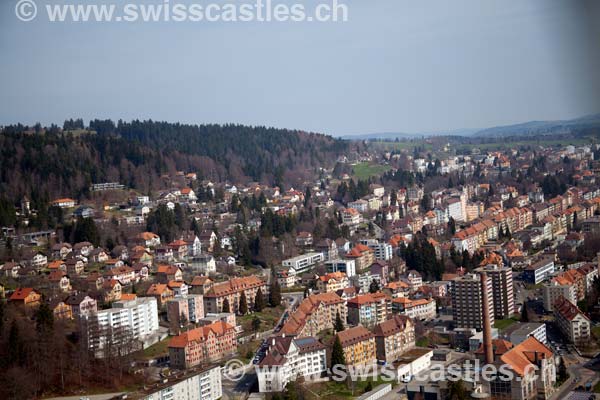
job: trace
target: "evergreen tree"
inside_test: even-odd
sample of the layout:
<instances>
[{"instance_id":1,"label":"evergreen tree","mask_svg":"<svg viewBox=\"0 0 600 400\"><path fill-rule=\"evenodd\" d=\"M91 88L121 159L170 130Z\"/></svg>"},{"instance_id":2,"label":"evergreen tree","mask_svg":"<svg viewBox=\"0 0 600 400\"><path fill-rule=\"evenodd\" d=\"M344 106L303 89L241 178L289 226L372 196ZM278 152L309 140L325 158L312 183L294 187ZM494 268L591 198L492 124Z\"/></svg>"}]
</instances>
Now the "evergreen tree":
<instances>
[{"instance_id":1,"label":"evergreen tree","mask_svg":"<svg viewBox=\"0 0 600 400\"><path fill-rule=\"evenodd\" d=\"M333 346L332 350L331 361L331 365L332 367L336 365L346 365L346 361L344 352L340 339L338 335L336 335Z\"/></svg>"},{"instance_id":2,"label":"evergreen tree","mask_svg":"<svg viewBox=\"0 0 600 400\"><path fill-rule=\"evenodd\" d=\"M248 307L245 291L242 291L240 296L239 301L238 312L242 315L244 315L248 313Z\"/></svg>"},{"instance_id":3,"label":"evergreen tree","mask_svg":"<svg viewBox=\"0 0 600 400\"><path fill-rule=\"evenodd\" d=\"M565 362L561 360L560 364L558 368L557 381L563 383L561 382L565 382L569 377L568 371L567 371L566 367Z\"/></svg>"},{"instance_id":4,"label":"evergreen tree","mask_svg":"<svg viewBox=\"0 0 600 400\"><path fill-rule=\"evenodd\" d=\"M375 293L379 291L380 290L380 286L378 281L374 279L373 279L369 287L369 292L371 293Z\"/></svg>"},{"instance_id":5,"label":"evergreen tree","mask_svg":"<svg viewBox=\"0 0 600 400\"><path fill-rule=\"evenodd\" d=\"M0 301L0 334L3 332L4 324L5 309L5 305L3 301Z\"/></svg>"},{"instance_id":6,"label":"evergreen tree","mask_svg":"<svg viewBox=\"0 0 600 400\"><path fill-rule=\"evenodd\" d=\"M336 332L340 332L344 330L345 329L344 324L340 315L339 310L336 314L335 324L334 325L334 329Z\"/></svg>"},{"instance_id":7,"label":"evergreen tree","mask_svg":"<svg viewBox=\"0 0 600 400\"><path fill-rule=\"evenodd\" d=\"M254 332L257 332L259 329L261 325L261 320L256 315L252 320L252 328Z\"/></svg>"},{"instance_id":8,"label":"evergreen tree","mask_svg":"<svg viewBox=\"0 0 600 400\"><path fill-rule=\"evenodd\" d=\"M271 286L271 288L269 296L269 302L272 307L276 307L280 305L281 303L281 292L279 284L276 280Z\"/></svg>"},{"instance_id":9,"label":"evergreen tree","mask_svg":"<svg viewBox=\"0 0 600 400\"><path fill-rule=\"evenodd\" d=\"M265 305L264 302L264 297L261 289L260 287L257 291L255 298L254 306L254 310L258 312L262 311L263 310Z\"/></svg>"},{"instance_id":10,"label":"evergreen tree","mask_svg":"<svg viewBox=\"0 0 600 400\"><path fill-rule=\"evenodd\" d=\"M392 206L396 206L397 204L398 199L397 197L397 193L395 189L392 189L391 193L390 194L390 205Z\"/></svg>"},{"instance_id":11,"label":"evergreen tree","mask_svg":"<svg viewBox=\"0 0 600 400\"><path fill-rule=\"evenodd\" d=\"M229 302L227 298L224 298L222 305L222 312L225 313L230 313L230 306Z\"/></svg>"},{"instance_id":12,"label":"evergreen tree","mask_svg":"<svg viewBox=\"0 0 600 400\"><path fill-rule=\"evenodd\" d=\"M35 313L36 329L38 333L47 335L51 333L53 329L54 320L54 316L52 311L47 302L43 301L38 308Z\"/></svg>"},{"instance_id":13,"label":"evergreen tree","mask_svg":"<svg viewBox=\"0 0 600 400\"><path fill-rule=\"evenodd\" d=\"M8 366L22 365L24 355L23 350L23 343L21 339L20 331L16 320L13 320L9 333L8 342L8 353L7 362Z\"/></svg>"},{"instance_id":14,"label":"evergreen tree","mask_svg":"<svg viewBox=\"0 0 600 400\"><path fill-rule=\"evenodd\" d=\"M448 230L450 234L450 235L454 235L456 232L456 223L453 217L450 217L448 221Z\"/></svg>"},{"instance_id":15,"label":"evergreen tree","mask_svg":"<svg viewBox=\"0 0 600 400\"><path fill-rule=\"evenodd\" d=\"M521 322L525 322L523 323L529 322L528 311L526 303L525 305L524 303L522 307L521 318Z\"/></svg>"}]
</instances>

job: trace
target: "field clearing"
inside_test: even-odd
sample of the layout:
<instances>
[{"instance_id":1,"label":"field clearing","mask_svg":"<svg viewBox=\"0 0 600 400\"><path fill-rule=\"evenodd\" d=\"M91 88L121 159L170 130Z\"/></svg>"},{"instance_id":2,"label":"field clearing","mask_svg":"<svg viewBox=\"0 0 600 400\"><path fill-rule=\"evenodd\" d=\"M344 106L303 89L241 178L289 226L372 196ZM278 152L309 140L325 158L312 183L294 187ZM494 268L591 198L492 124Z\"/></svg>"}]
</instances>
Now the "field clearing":
<instances>
[{"instance_id":1,"label":"field clearing","mask_svg":"<svg viewBox=\"0 0 600 400\"><path fill-rule=\"evenodd\" d=\"M353 174L357 179L362 180L366 180L371 177L375 176L379 176L387 172L390 168L389 166L376 164L372 164L365 162L364 163L360 163L353 166Z\"/></svg>"}]
</instances>

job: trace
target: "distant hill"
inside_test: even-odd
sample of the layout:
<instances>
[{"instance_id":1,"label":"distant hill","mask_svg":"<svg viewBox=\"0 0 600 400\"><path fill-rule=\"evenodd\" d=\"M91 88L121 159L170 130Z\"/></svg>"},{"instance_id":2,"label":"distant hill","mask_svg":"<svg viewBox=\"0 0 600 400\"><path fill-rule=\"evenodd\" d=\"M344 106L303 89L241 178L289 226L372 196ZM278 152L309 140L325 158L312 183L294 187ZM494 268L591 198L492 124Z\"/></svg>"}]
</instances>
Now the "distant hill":
<instances>
[{"instance_id":1,"label":"distant hill","mask_svg":"<svg viewBox=\"0 0 600 400\"><path fill-rule=\"evenodd\" d=\"M341 136L342 139L351 140L374 140L379 139L383 140L408 139L418 139L423 137L438 136L468 136L480 130L478 129L456 129L458 130L437 131L414 133L393 132L375 133L348 135Z\"/></svg>"},{"instance_id":2,"label":"distant hill","mask_svg":"<svg viewBox=\"0 0 600 400\"><path fill-rule=\"evenodd\" d=\"M533 121L511 125L493 127L481 129L463 129L414 133L391 132L379 133L372 133L342 136L343 139L352 140L374 140L379 139L383 140L408 139L416 139L424 137L439 136L493 137L537 136L542 135L553 135L576 134L584 133L590 130L600 129L600 113L569 120L543 121Z\"/></svg>"},{"instance_id":3,"label":"distant hill","mask_svg":"<svg viewBox=\"0 0 600 400\"><path fill-rule=\"evenodd\" d=\"M587 130L600 128L600 114L595 114L569 120L545 121L533 121L519 124L495 127L480 130L474 133L473 136L490 137L523 136L555 135L558 134L576 134Z\"/></svg>"},{"instance_id":4,"label":"distant hill","mask_svg":"<svg viewBox=\"0 0 600 400\"><path fill-rule=\"evenodd\" d=\"M79 197L85 195L90 183L118 182L144 193L161 188L163 175L175 176L176 171L196 172L199 179L207 179L218 182L228 181L234 183L253 181L289 187L315 177L319 167L333 167L338 156L348 152L349 142L323 135L292 130L236 125L189 125L174 123L147 121L118 122L94 120L87 129L79 125L72 133L53 126L49 128L38 126L32 128L21 125L9 126L0 131L0 197L17 203L24 195L35 201L43 203L59 196Z\"/></svg>"}]
</instances>

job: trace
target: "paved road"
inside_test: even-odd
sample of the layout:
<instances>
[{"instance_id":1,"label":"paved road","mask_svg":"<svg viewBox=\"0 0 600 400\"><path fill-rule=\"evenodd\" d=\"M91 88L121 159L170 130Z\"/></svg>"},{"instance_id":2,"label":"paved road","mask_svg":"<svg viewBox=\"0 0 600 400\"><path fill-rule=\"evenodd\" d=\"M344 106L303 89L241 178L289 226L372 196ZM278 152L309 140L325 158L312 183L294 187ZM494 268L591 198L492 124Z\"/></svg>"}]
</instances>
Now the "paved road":
<instances>
[{"instance_id":1,"label":"paved road","mask_svg":"<svg viewBox=\"0 0 600 400\"><path fill-rule=\"evenodd\" d=\"M585 362L580 362L580 363L571 365L567 369L571 377L551 396L549 400L560 400L566 397L566 395L580 385L585 385L586 382L591 381L592 384L600 378L600 374L597 372L584 367Z\"/></svg>"}]
</instances>

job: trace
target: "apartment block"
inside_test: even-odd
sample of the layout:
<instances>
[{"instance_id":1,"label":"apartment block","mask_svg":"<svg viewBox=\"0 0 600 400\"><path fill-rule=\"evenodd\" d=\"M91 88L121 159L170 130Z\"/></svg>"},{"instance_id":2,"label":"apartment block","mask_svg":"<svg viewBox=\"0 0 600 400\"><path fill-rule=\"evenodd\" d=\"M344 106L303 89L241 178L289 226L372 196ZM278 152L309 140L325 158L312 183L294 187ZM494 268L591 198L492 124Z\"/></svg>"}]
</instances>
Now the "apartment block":
<instances>
[{"instance_id":1,"label":"apartment block","mask_svg":"<svg viewBox=\"0 0 600 400\"><path fill-rule=\"evenodd\" d=\"M375 336L377 361L389 363L397 360L401 354L415 347L415 330L414 325L410 318L405 316L396 315L392 318L377 325L376 325L373 331Z\"/></svg>"},{"instance_id":2,"label":"apartment block","mask_svg":"<svg viewBox=\"0 0 600 400\"><path fill-rule=\"evenodd\" d=\"M568 300L573 304L577 304L577 287L570 282L564 280L560 277L556 277L548 283L544 284L543 288L542 288L544 308L550 312L554 311L554 305L559 298L563 297Z\"/></svg>"},{"instance_id":3,"label":"apartment block","mask_svg":"<svg viewBox=\"0 0 600 400\"><path fill-rule=\"evenodd\" d=\"M171 335L176 335L180 333L182 326L187 324L188 322L195 323L199 322L204 316L203 296L198 294L190 294L183 296L177 296L173 299L167 302L167 313Z\"/></svg>"},{"instance_id":4,"label":"apartment block","mask_svg":"<svg viewBox=\"0 0 600 400\"><path fill-rule=\"evenodd\" d=\"M280 332L287 335L294 335L298 337L315 336L320 332L326 329L333 329L338 314L344 323L347 318L347 309L344 300L335 293L320 293L322 294L312 295L304 299L300 304L295 311L290 314Z\"/></svg>"},{"instance_id":5,"label":"apartment block","mask_svg":"<svg viewBox=\"0 0 600 400\"><path fill-rule=\"evenodd\" d=\"M322 293L333 292L349 287L350 283L348 278L345 273L341 272L335 272L320 276L319 276L316 283L318 291Z\"/></svg>"},{"instance_id":6,"label":"apartment block","mask_svg":"<svg viewBox=\"0 0 600 400\"><path fill-rule=\"evenodd\" d=\"M308 378L315 377L319 377L327 371L326 347L320 341L313 337L295 338L290 336L282 335L283 336L268 338L268 346L267 355L255 369L257 374L260 392L282 392L290 381L294 381L300 377Z\"/></svg>"},{"instance_id":7,"label":"apartment block","mask_svg":"<svg viewBox=\"0 0 600 400\"><path fill-rule=\"evenodd\" d=\"M88 347L99 359L108 356L107 352L111 351L130 352L146 346L148 338L157 332L159 327L158 309L156 299L147 297L126 301L121 301L113 303L113 308L102 310L81 319L87 333Z\"/></svg>"},{"instance_id":8,"label":"apartment block","mask_svg":"<svg viewBox=\"0 0 600 400\"><path fill-rule=\"evenodd\" d=\"M406 297L399 297L392 300L392 312L404 315L410 318L422 320L427 320L435 318L437 314L436 303L434 299L425 298L419 299L410 299Z\"/></svg>"},{"instance_id":9,"label":"apartment block","mask_svg":"<svg viewBox=\"0 0 600 400\"><path fill-rule=\"evenodd\" d=\"M231 312L237 312L239 305L239 301L242 291L245 295L249 309L252 309L256 295L260 288L263 296L267 296L267 290L265 281L256 276L247 276L249 277L233 278L226 282L216 283L205 293L203 298L204 304L204 313L219 313L223 311L223 303L226 298Z\"/></svg>"},{"instance_id":10,"label":"apartment block","mask_svg":"<svg viewBox=\"0 0 600 400\"><path fill-rule=\"evenodd\" d=\"M169 349L170 363L172 367L180 369L185 369L194 367L202 363L217 361L236 352L237 346L236 331L235 327L222 321L218 321L211 324L190 330L172 338L169 343Z\"/></svg>"},{"instance_id":11,"label":"apartment block","mask_svg":"<svg viewBox=\"0 0 600 400\"><path fill-rule=\"evenodd\" d=\"M363 326L357 326L337 333L337 336L340 340L344 353L347 365L353 365L368 364L376 362L376 350L375 335Z\"/></svg>"},{"instance_id":12,"label":"apartment block","mask_svg":"<svg viewBox=\"0 0 600 400\"><path fill-rule=\"evenodd\" d=\"M475 270L478 272L485 272L492 281L493 297L494 315L496 319L502 319L507 318L513 315L515 311L514 306L514 295L513 272L511 268L503 266L501 259L496 263L491 263L477 269ZM491 297L489 301L493 301Z\"/></svg>"},{"instance_id":13,"label":"apartment block","mask_svg":"<svg viewBox=\"0 0 600 400\"><path fill-rule=\"evenodd\" d=\"M341 272L345 273L348 278L350 278L356 275L356 265L354 259L337 259L331 260L326 262L325 265L328 273Z\"/></svg>"},{"instance_id":14,"label":"apartment block","mask_svg":"<svg viewBox=\"0 0 600 400\"><path fill-rule=\"evenodd\" d=\"M456 327L461 328L471 328L479 330L483 329L483 310L482 288L481 279L479 274L467 274L454 280L452 287L452 303L453 319ZM490 319L492 324L494 323L494 311L492 279L488 275L486 289L488 294Z\"/></svg>"},{"instance_id":15,"label":"apartment block","mask_svg":"<svg viewBox=\"0 0 600 400\"><path fill-rule=\"evenodd\" d=\"M391 317L392 313L392 301L391 297L383 293L369 293L364 295L360 295L347 301L348 315L348 322L352 325L362 325L366 327L372 327L385 321Z\"/></svg>"},{"instance_id":16,"label":"apartment block","mask_svg":"<svg viewBox=\"0 0 600 400\"><path fill-rule=\"evenodd\" d=\"M148 388L145 393L139 395L135 393L127 395L129 399L152 400L217 400L223 397L221 366L213 366L191 375L187 375L182 378L169 379L166 383L161 383L154 387Z\"/></svg>"},{"instance_id":17,"label":"apartment block","mask_svg":"<svg viewBox=\"0 0 600 400\"><path fill-rule=\"evenodd\" d=\"M567 338L568 342L573 343L578 346L586 345L591 339L591 323L588 317L573 303L563 297L561 297L555 302L553 306L556 323L563 334Z\"/></svg>"},{"instance_id":18,"label":"apartment block","mask_svg":"<svg viewBox=\"0 0 600 400\"><path fill-rule=\"evenodd\" d=\"M289 268L295 270L296 274L302 273L307 271L313 267L317 264L324 261L324 257L323 253L313 252L294 257L289 259L283 260L282 263L283 267Z\"/></svg>"}]
</instances>

